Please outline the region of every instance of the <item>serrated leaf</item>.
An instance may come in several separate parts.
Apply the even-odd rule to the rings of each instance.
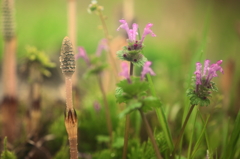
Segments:
[[[142,93],[143,91],[147,91],[149,89],[149,85],[148,82],[144,81],[141,81],[140,78],[135,77],[131,77],[132,84],[131,82],[130,84],[127,80],[123,80],[118,83],[117,86],[122,88],[123,92],[125,92],[125,93],[130,95],[131,96],[136,96],[138,94]]]

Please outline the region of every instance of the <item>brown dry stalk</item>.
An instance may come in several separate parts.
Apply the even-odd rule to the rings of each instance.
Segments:
[[[78,145],[77,140],[77,115],[75,109],[73,108],[72,97],[72,75],[74,74],[75,70],[75,60],[73,48],[72,44],[69,38],[67,37],[65,37],[62,43],[61,53],[60,60],[61,65],[60,68],[62,69],[62,73],[63,73],[65,77],[66,93],[66,106],[65,121],[65,125],[68,135],[70,151],[70,159],[76,159],[78,158],[78,154],[77,145]]]

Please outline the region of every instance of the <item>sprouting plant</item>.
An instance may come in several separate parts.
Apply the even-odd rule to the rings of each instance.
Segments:
[[[62,70],[63,75],[65,76],[66,96],[66,101],[65,120],[65,125],[68,135],[69,144],[70,150],[70,158],[73,159],[77,159],[78,157],[78,153],[77,144],[78,146],[77,139],[77,115],[75,110],[73,106],[72,97],[72,76],[75,71],[75,63],[74,50],[71,42],[69,38],[65,37],[63,40],[62,45],[60,59],[61,66],[60,67]]]
[[[219,71],[223,74],[223,70],[220,65],[222,64],[222,60],[220,60],[215,63],[211,65],[210,64],[210,60],[205,60],[204,67],[203,71],[202,68],[202,64],[198,62],[196,64],[196,71],[194,72],[195,76],[194,78],[193,76],[191,88],[190,87],[187,91],[188,98],[189,96],[191,106],[185,119],[179,135],[175,144],[174,149],[172,155],[174,157],[176,150],[179,146],[179,144],[183,136],[184,132],[186,126],[190,116],[195,106],[199,105],[200,106],[208,106],[210,103],[209,97],[211,97],[212,90],[213,91],[217,91],[217,87],[216,87],[214,82],[212,81],[213,77],[217,77],[217,71]]]
[[[4,144],[3,142],[4,146],[4,149],[1,154],[0,159],[16,159],[17,158],[14,153],[10,152],[12,151],[7,150],[7,137],[4,138]]]
[[[159,106],[157,98],[150,96],[147,95],[147,91],[149,90],[149,86],[148,82],[144,81],[144,77],[147,73],[151,73],[152,75],[156,75],[155,74],[151,68],[149,67],[151,63],[150,61],[147,61],[144,65],[143,69],[141,74],[142,74],[141,78],[137,77],[130,77],[128,71],[127,64],[123,62],[122,65],[122,72],[119,74],[123,76],[127,79],[120,81],[117,85],[116,94],[117,102],[122,103],[126,103],[126,108],[120,115],[120,117],[124,116],[132,112],[133,111],[137,110],[139,111],[145,126],[147,132],[149,136],[155,152],[158,159],[162,158],[160,154],[159,149],[154,138],[152,131],[146,118],[143,112],[146,112],[153,109],[154,108]]]
[[[49,77],[52,73],[48,69],[55,67],[55,63],[52,63],[49,58],[46,54],[45,52],[37,50],[37,47],[27,46],[26,49],[26,54],[24,59],[24,63],[22,67],[22,71],[27,73],[28,78],[28,82],[30,86],[29,97],[29,102],[30,106],[29,113],[29,117],[30,117],[28,121],[29,125],[28,126],[28,132],[30,136],[34,134],[35,133],[39,123],[39,119],[41,115],[40,111],[41,107],[41,88],[43,80],[44,75],[45,76]]]

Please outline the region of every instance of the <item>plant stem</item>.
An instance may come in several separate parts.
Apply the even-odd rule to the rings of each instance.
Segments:
[[[99,10],[98,13],[99,16],[101,21],[105,36],[106,40],[107,38],[108,49],[109,47],[108,52],[110,59],[111,65],[113,66],[114,70],[115,79],[118,79],[119,78],[117,73],[118,71],[117,65],[116,64],[116,60],[114,58],[110,49],[110,36],[108,31],[107,26],[105,22],[104,17],[101,10]]]
[[[156,154],[157,159],[162,159],[161,155],[160,154],[159,149],[153,135],[152,131],[146,118],[142,110],[140,108],[139,111],[141,115],[143,121],[145,125],[145,127],[147,131],[149,137],[151,141],[153,147]]]
[[[169,127],[167,121],[166,116],[160,102],[159,101],[160,108],[155,109],[157,116],[163,130],[164,135],[167,141],[167,143],[170,149],[170,151],[173,151],[173,143]],[[153,83],[150,75],[148,74],[147,73],[147,78],[150,86],[150,90],[151,94],[155,97],[157,97]]]
[[[122,159],[126,159],[127,157],[128,140],[130,127],[130,115],[128,114],[126,115],[125,128],[124,141],[123,154]],[[133,66],[134,66],[132,62],[130,62],[130,76],[134,75],[133,74]]]
[[[108,103],[107,98],[103,85],[102,80],[100,74],[98,76],[98,81],[101,92],[103,96],[104,104],[105,108],[105,112],[107,124],[108,131],[110,138],[110,146],[112,142],[112,124],[111,120],[110,111]]]
[[[184,132],[185,129],[190,116],[195,106],[196,105],[191,105],[190,110],[189,110],[183,125],[181,129],[180,133],[175,144],[174,149],[172,154],[172,158],[174,158],[176,151],[183,136]]]

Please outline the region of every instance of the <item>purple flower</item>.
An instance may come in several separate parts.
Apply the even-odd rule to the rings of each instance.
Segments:
[[[144,64],[143,69],[141,73],[141,80],[143,80],[146,74],[149,73],[151,73],[149,74],[153,76],[156,74],[154,72],[150,67],[152,63],[151,61],[148,61]]]
[[[103,50],[107,50],[106,51],[108,50],[107,39],[103,39],[99,42],[98,47],[96,52],[96,56],[100,56]]]
[[[93,104],[94,110],[98,113],[100,111],[101,107],[99,102],[95,101]]]
[[[203,72],[202,69],[202,64],[198,62],[196,64],[196,71],[194,73],[196,76],[196,85],[202,85],[209,86],[210,82],[211,81],[213,77],[217,77],[218,75],[217,76],[217,71],[221,71],[219,72],[223,73],[223,70],[221,66],[220,65],[222,64],[222,60],[220,60],[215,63],[211,65],[210,64],[210,60],[205,60]]]
[[[84,60],[87,64],[88,65],[90,65],[90,61],[88,57],[84,48],[82,47],[78,47],[78,52],[79,50],[78,54],[75,55],[75,57],[76,59],[83,58]]]
[[[124,77],[129,81],[127,82],[131,83],[129,71],[129,67],[127,63],[126,62],[122,62],[121,64],[122,70],[123,71],[119,73],[119,75]]]
[[[133,22],[132,29],[129,29],[128,25],[126,21],[127,20],[122,19],[118,21],[121,23],[123,23],[118,27],[117,31],[121,30],[120,29],[120,28],[125,29],[128,35],[128,38],[129,42],[134,43],[140,45],[142,45],[143,42],[146,36],[146,35],[151,34],[151,36],[156,36],[150,28],[154,25],[152,23],[148,23],[144,29],[142,36],[142,38],[138,43],[136,36],[138,33],[137,34],[138,26],[135,22],[134,24]]]

